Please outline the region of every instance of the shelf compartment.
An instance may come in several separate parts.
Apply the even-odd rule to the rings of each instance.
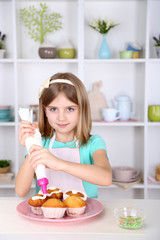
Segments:
[[[0,1],[0,31],[2,31],[2,34],[6,34],[6,37],[4,42],[6,50],[5,57],[6,58],[13,58],[14,54],[14,42],[13,31],[13,27],[11,23],[13,22],[12,0],[8,1]],[[2,60],[1,58],[0,60]]]
[[[115,63],[105,64],[104,62],[100,64],[94,64],[94,68],[91,63],[89,64],[85,64],[84,69],[84,81],[86,88],[88,92],[92,91],[93,85],[96,82],[100,80],[102,81],[102,85],[100,90],[104,95],[106,99],[107,107],[114,107],[113,101],[117,96],[121,94],[125,94],[129,96],[134,106],[135,115],[134,113],[131,117],[136,119],[140,122],[144,122],[144,96],[145,92],[144,91],[145,79],[144,74],[145,76],[145,64],[141,63],[135,64],[113,64]]]
[[[115,130],[113,126],[112,126],[104,128],[104,126],[97,126],[99,127],[93,126],[92,130],[92,134],[97,134],[101,136],[104,140],[106,144],[108,157],[111,165],[112,167],[119,166],[126,166],[133,167],[137,169],[139,169],[141,175],[144,175],[143,168],[144,170],[144,151],[143,147],[144,141],[144,128],[142,127],[133,127],[117,126]]]
[[[15,93],[14,91],[15,87],[14,74],[14,68],[12,63],[7,63],[7,64],[3,62],[3,63],[0,64],[0,87],[0,105],[11,105],[13,108],[14,102]]]
[[[160,16],[159,12],[160,6],[160,1],[149,1],[149,7],[150,11],[149,20],[149,57],[152,58],[157,58],[156,51],[155,46],[154,48],[155,41],[153,40],[153,36],[157,38],[159,38],[160,30],[159,32],[159,27],[157,23],[160,22]]]
[[[54,1],[54,5],[51,1],[47,1],[48,12],[52,13],[53,12],[60,13],[62,17],[61,22],[62,20],[62,29],[47,34],[46,37],[47,40],[53,43],[53,45],[57,48],[62,44],[65,38],[66,38],[71,41],[73,45],[76,49],[77,54],[76,54],[78,57],[78,27],[77,29],[78,21],[78,6],[77,1]],[[34,39],[31,39],[28,33],[28,29],[24,26],[24,23],[20,20],[19,13],[20,9],[24,8],[28,8],[29,6],[33,5],[39,8],[40,1],[18,1],[16,5],[17,21],[17,44],[18,48],[17,51],[17,55],[19,59],[40,59],[40,58],[38,54],[38,50],[40,46],[40,42],[35,42]]]
[[[154,176],[155,174],[156,166],[159,165],[160,165],[160,152],[159,141],[160,131],[160,127],[154,126],[148,128],[147,139],[147,151],[146,156],[147,154],[148,170],[148,175],[150,176]]]
[[[145,48],[146,42],[145,44],[146,23],[145,25],[146,17],[146,13],[147,1],[139,1],[135,0],[131,1],[116,1],[116,8],[115,5],[115,1],[109,0],[111,1],[101,1],[101,4],[99,4],[99,1],[85,1],[84,8],[84,51],[85,59],[93,59],[98,58],[98,53],[102,39],[100,34],[89,26],[90,21],[93,19],[106,18],[110,19],[119,24],[119,25],[112,29],[110,31],[107,35],[107,40],[111,53],[111,59],[119,58],[119,51],[125,50],[128,42],[136,42],[141,45],[143,49],[141,54],[144,59],[145,55]],[[125,8],[125,14],[123,13]],[[132,9],[132,11],[129,10]]]

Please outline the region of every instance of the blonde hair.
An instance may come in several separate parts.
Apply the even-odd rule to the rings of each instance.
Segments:
[[[61,79],[65,79],[69,80],[74,84],[72,85],[60,82],[52,84],[49,85],[49,87],[44,89],[39,100],[39,130],[43,137],[50,138],[52,137],[54,133],[54,129],[51,127],[45,114],[45,110],[44,108],[48,106],[58,95],[62,91],[68,99],[73,102],[79,106],[79,121],[75,133],[76,139],[78,139],[80,143],[80,145],[86,144],[88,141],[90,137],[90,133],[92,125],[91,116],[90,106],[88,96],[85,88],[82,82],[76,76],[71,73],[66,72],[68,73],[58,73],[54,75],[50,78],[50,82],[52,80]]]

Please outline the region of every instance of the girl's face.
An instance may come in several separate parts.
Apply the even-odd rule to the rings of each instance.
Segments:
[[[66,134],[67,136],[71,134],[72,137],[74,137],[74,131],[77,126],[79,119],[79,109],[78,105],[68,99],[62,91],[45,109],[46,116],[51,127],[55,130],[56,134],[56,136],[63,134]]]

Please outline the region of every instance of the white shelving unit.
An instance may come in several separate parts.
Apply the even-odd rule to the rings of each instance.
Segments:
[[[114,185],[107,188],[99,187],[99,196],[102,198],[118,197],[119,198],[160,198],[160,185],[148,184],[147,180],[147,176],[154,173],[155,168],[160,162],[160,150],[159,145],[160,127],[160,123],[148,122],[148,105],[155,104],[160,104],[160,95],[158,90],[160,87],[159,77],[160,59],[156,58],[152,37],[160,34],[159,30],[160,14],[159,16],[160,4],[160,0],[60,0],[48,0],[44,1],[36,0],[0,0],[0,30],[6,33],[7,37],[6,39],[7,53],[6,58],[0,60],[0,105],[12,105],[15,118],[14,122],[0,122],[0,158],[12,159],[12,171],[16,175],[21,164],[24,158],[25,149],[19,145],[17,136],[19,123],[18,110],[19,107],[38,103],[38,90],[42,82],[50,76],[58,72],[70,71],[78,76],[85,84],[87,91],[90,91],[94,82],[102,80],[103,84],[101,91],[105,94],[107,103],[111,107],[111,101],[117,95],[123,92],[129,95],[136,105],[136,116],[137,121],[129,122],[117,122],[113,123],[93,122],[93,132],[101,135],[106,142],[111,166],[124,165],[138,168],[141,172],[144,178],[144,182],[133,187],[129,191],[125,191]],[[40,2],[46,2],[50,11],[60,12],[63,17],[63,29],[48,36],[49,40],[53,42],[57,48],[62,43],[62,39],[67,36],[72,42],[77,50],[76,58],[66,60],[57,58],[52,60],[39,58],[38,53],[39,44],[30,39],[26,29],[23,24],[19,19],[19,9],[32,5],[39,5]],[[118,26],[109,32],[107,39],[111,52],[111,58],[107,60],[102,60],[98,59],[98,51],[101,39],[100,34],[90,28],[88,24],[92,18],[107,17],[118,22]],[[142,45],[143,49],[140,59],[123,60],[119,58],[119,51],[124,50],[126,45],[130,41],[137,42]],[[8,184],[0,184],[0,196],[14,195],[14,180]]]

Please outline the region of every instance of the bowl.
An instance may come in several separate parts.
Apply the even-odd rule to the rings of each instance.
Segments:
[[[133,53],[133,51],[129,51],[125,50],[127,51],[120,51],[120,58],[123,59],[132,59]]]
[[[10,109],[0,109],[0,118],[4,118],[8,117],[10,113]]]
[[[139,175],[139,171],[137,169],[126,166],[118,166],[120,167],[116,167],[112,168],[113,176],[116,180],[124,182],[130,181],[136,179]]]
[[[75,49],[73,48],[68,49],[70,48],[59,48],[58,53],[59,58],[64,59],[71,59],[75,57]]]
[[[127,207],[122,207],[114,209],[114,217],[118,225],[123,228],[128,229],[138,229],[142,227],[144,223],[145,217],[144,211],[143,209]]]

